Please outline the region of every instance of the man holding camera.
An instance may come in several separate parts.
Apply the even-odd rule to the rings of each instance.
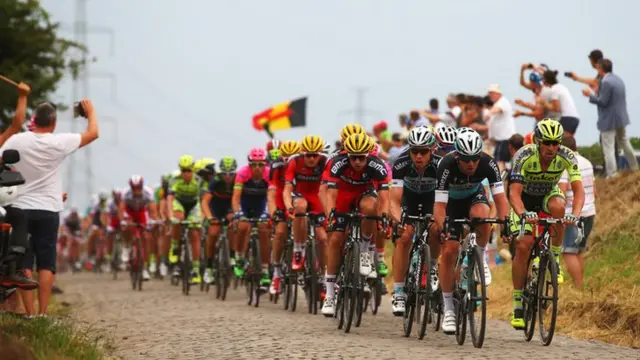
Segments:
[[[59,213],[63,208],[63,195],[60,171],[65,158],[79,148],[89,144],[99,137],[98,124],[93,105],[90,100],[84,100],[74,106],[74,112],[88,119],[87,129],[82,134],[53,134],[57,120],[56,106],[46,102],[36,106],[34,120],[35,128],[30,132],[24,132],[11,137],[0,150],[9,149],[19,150],[21,160],[14,166],[24,177],[26,181],[21,187],[18,196],[13,203],[14,207],[24,210],[27,216],[27,229],[31,237],[31,243],[23,261],[24,272],[27,277],[32,278],[34,259],[38,269],[39,287],[39,314],[46,314],[56,270],[57,237],[60,218]],[[32,291],[21,291],[27,316],[34,314],[34,297]]]

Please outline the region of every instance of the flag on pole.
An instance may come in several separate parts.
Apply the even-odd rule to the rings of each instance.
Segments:
[[[269,136],[273,139],[273,132],[294,127],[302,127],[306,125],[306,106],[307,98],[303,97],[295,100],[281,103],[271,107],[253,116],[253,128],[259,131],[266,131]]]

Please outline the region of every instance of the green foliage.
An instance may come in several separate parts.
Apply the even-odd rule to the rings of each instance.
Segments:
[[[75,42],[59,37],[56,33],[60,23],[51,21],[49,14],[41,7],[38,0],[0,0],[0,48],[0,74],[17,82],[24,82],[31,87],[32,92],[29,98],[28,107],[32,108],[38,103],[49,100],[49,96],[56,91],[59,82],[68,69],[75,78],[84,65],[84,60],[70,56],[73,51],[80,55],[87,51],[84,46]],[[9,123],[15,109],[17,97],[17,90],[12,86],[0,80],[0,122]],[[55,104],[60,109],[65,109],[64,104]]]
[[[588,159],[593,165],[604,165],[603,154],[599,143],[595,143],[589,146],[579,146],[578,151],[581,155]],[[631,144],[634,149],[640,149],[640,138],[636,137],[632,137],[630,140]]]

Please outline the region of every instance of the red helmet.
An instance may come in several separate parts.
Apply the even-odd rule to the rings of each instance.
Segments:
[[[373,125],[373,130],[374,132],[383,131],[387,130],[388,126],[387,122],[383,120],[382,120]]]
[[[142,176],[138,175],[132,175],[130,178],[129,183],[130,187],[135,188],[142,188],[144,185],[144,180]]]
[[[272,139],[266,144],[266,148],[267,152],[268,152],[274,149],[280,149],[281,145],[281,141],[276,139]]]

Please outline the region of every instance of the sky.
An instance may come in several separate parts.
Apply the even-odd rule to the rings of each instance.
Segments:
[[[438,97],[444,110],[446,94],[453,92],[484,94],[491,83],[498,83],[507,99],[532,100],[531,93],[518,85],[519,69],[524,62],[546,63],[560,72],[572,71],[582,76],[596,75],[586,56],[596,47],[614,62],[614,71],[625,81],[631,122],[628,134],[640,137],[640,120],[634,115],[640,113],[640,72],[634,60],[640,52],[630,41],[640,36],[640,27],[634,22],[640,3],[626,0],[595,1],[589,0],[538,1],[502,0],[470,0],[432,1],[418,0],[230,1],[208,0],[86,0],[89,27],[109,28],[113,36],[103,32],[89,32],[87,43],[91,57],[97,60],[89,66],[89,88],[79,96],[93,99],[100,122],[100,138],[90,146],[94,191],[126,187],[130,175],[142,174],[150,186],[159,182],[160,175],[176,169],[178,159],[182,154],[218,159],[228,154],[242,161],[251,147],[264,145],[268,136],[251,128],[252,115],[281,102],[308,95],[307,127],[276,132],[279,139],[299,139],[308,134],[318,134],[333,143],[343,125],[356,121],[349,112],[356,104],[356,88],[365,87],[364,104],[369,114],[363,121],[368,128],[383,118],[389,122],[391,131],[398,130],[397,114],[416,108],[427,108],[430,97]],[[597,142],[596,109],[581,93],[583,86],[559,75],[559,81],[570,89],[582,120],[576,136],[580,145]],[[76,13],[76,0],[41,0],[41,4],[61,26],[60,35],[71,39]],[[75,168],[70,205],[87,207],[86,149],[73,154]],[[84,129],[85,121],[60,113],[57,132]],[[70,104],[74,101],[71,82],[67,76],[53,99]],[[534,120],[522,117],[516,120],[518,132],[525,133],[532,128]],[[115,74],[115,81],[100,75]]]

